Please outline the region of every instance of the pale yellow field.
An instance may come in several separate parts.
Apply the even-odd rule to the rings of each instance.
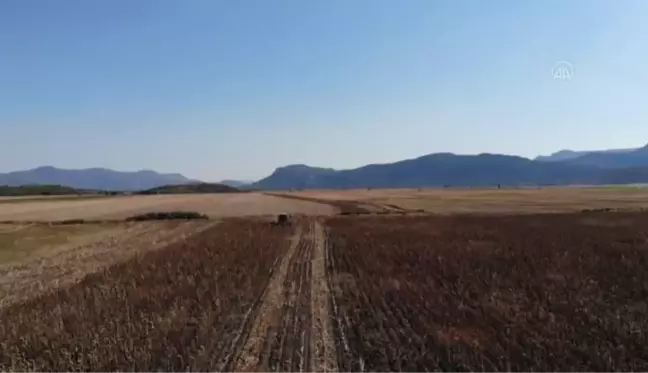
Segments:
[[[543,188],[495,189],[382,189],[318,190],[290,192],[282,192],[282,194],[326,201],[356,201],[364,205],[368,204],[387,209],[421,210],[437,213],[472,212],[564,212],[603,208],[622,209],[631,209],[648,208],[648,188],[628,187],[547,187]]]
[[[0,221],[14,220],[19,221],[46,221],[72,219],[123,219],[137,214],[180,210],[187,211],[196,211],[214,217],[268,215],[284,212],[294,214],[327,215],[337,213],[335,208],[325,204],[270,196],[258,193],[236,193],[232,194],[198,194],[176,195],[125,196],[95,199],[79,200],[44,201],[28,201],[16,203],[6,203],[0,204]]]

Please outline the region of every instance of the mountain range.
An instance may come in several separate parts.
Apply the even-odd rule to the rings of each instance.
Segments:
[[[122,172],[101,168],[96,168],[73,170],[56,168],[52,166],[44,166],[33,169],[0,174],[0,185],[16,186],[25,185],[41,185],[45,184],[69,186],[78,189],[125,191],[145,190],[165,185],[175,185],[196,182],[187,178],[180,174],[161,174],[154,171],[146,170],[131,172]]]
[[[238,188],[275,189],[338,188],[364,188],[466,186],[497,186],[592,184],[617,184],[648,183],[648,145],[639,148],[584,151],[562,150],[553,154],[530,159],[517,156],[485,153],[476,155],[459,155],[451,153],[437,153],[391,163],[366,165],[355,169],[339,170],[329,168],[313,167],[302,164],[279,167],[270,175],[256,182],[224,180],[220,183]],[[0,185],[14,186],[32,184],[58,184],[80,189],[92,189],[126,191],[149,189],[161,186],[194,183],[199,181],[190,179],[180,174],[163,174],[152,171],[122,172],[99,168],[76,170],[59,169],[51,166],[45,166],[34,169],[0,174]]]
[[[568,151],[561,151],[545,157],[539,157],[533,160],[517,156],[496,154],[460,155],[449,153],[435,153],[412,159],[385,164],[374,164],[348,170],[338,170],[300,165],[294,165],[277,168],[271,175],[255,183],[253,187],[262,189],[343,188],[396,187],[485,186],[595,184],[624,184],[648,182],[648,145],[641,148],[576,152]]]

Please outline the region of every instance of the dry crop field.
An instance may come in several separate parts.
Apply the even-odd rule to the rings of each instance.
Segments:
[[[79,283],[0,309],[0,370],[95,371],[130,370],[245,370],[261,364],[283,370],[307,370],[311,363],[309,343],[323,340],[321,329],[312,331],[317,324],[330,322],[328,318],[311,319],[311,301],[319,308],[327,301],[321,294],[310,295],[320,287],[312,285],[311,276],[324,274],[323,232],[314,221],[302,222],[292,229],[275,228],[264,220],[233,219],[224,221],[181,242],[175,243],[87,276]],[[310,268],[314,257],[319,266],[317,271]],[[330,348],[323,356],[333,355]]]
[[[517,370],[648,370],[648,214],[641,212],[519,215],[379,216],[298,217],[291,227],[277,227],[260,218],[231,218],[220,221],[181,223],[206,225],[178,239],[93,271],[80,279],[0,308],[0,370],[77,371],[146,370],[254,371]]]
[[[608,187],[558,187],[485,189],[487,188],[409,189],[363,189],[341,190],[316,190],[281,192],[273,193],[300,199],[315,201],[325,201],[341,204],[343,209],[351,204],[369,212],[409,212],[422,211],[436,213],[529,213],[552,212],[578,212],[585,209],[601,209],[606,208],[631,210],[648,207],[648,187],[610,186]]]
[[[226,194],[215,194],[155,195],[145,196],[124,196],[77,200],[73,199],[52,201],[46,199],[18,202],[6,203],[6,200],[0,201],[0,221],[48,221],[72,219],[88,219],[92,220],[113,219],[123,219],[133,215],[151,212],[183,210],[196,211],[213,217],[267,215],[282,212],[297,214],[311,214],[322,215],[333,214],[336,210],[332,206],[308,201],[292,200],[256,193],[238,193]]]
[[[648,367],[648,218],[645,213],[605,214],[581,214],[506,216],[366,217],[353,220],[338,218],[330,221],[328,269],[335,303],[334,322],[336,338],[346,348],[338,349],[339,367],[344,370],[401,370],[554,371],[646,371]]]

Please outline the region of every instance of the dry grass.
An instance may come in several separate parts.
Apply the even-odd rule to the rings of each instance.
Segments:
[[[128,259],[137,254],[160,248],[170,243],[185,239],[215,224],[215,222],[202,221],[198,222],[154,222],[113,224],[97,226],[90,224],[71,226],[54,226],[40,225],[20,227],[16,225],[17,230],[11,231],[4,225],[5,233],[17,237],[16,243],[10,246],[14,251],[31,249],[30,255],[25,255],[11,262],[0,266],[0,307],[36,296],[51,290],[77,282],[87,274],[92,273],[112,264]],[[72,230],[77,236],[68,236]]]
[[[214,217],[266,215],[284,212],[296,214],[329,215],[335,213],[336,209],[329,205],[306,201],[294,200],[270,196],[258,193],[236,193],[229,194],[175,195],[129,196],[82,200],[49,201],[22,203],[15,203],[4,205],[0,211],[0,221],[10,220],[29,221],[42,221],[73,219],[123,219],[134,215],[151,212],[187,210],[199,212]]]
[[[569,212],[600,208],[629,209],[648,208],[648,188],[612,187],[546,187],[544,188],[492,189],[387,189],[318,190],[281,193],[287,195],[326,201],[356,201],[360,203],[381,206],[387,209],[399,208],[411,211],[422,210],[435,213],[461,213],[486,212],[509,213],[532,212]]]

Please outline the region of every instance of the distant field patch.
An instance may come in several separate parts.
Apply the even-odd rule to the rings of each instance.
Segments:
[[[315,190],[284,192],[277,193],[288,196],[323,201],[355,201],[362,204],[382,207],[386,209],[399,208],[408,211],[422,210],[434,213],[523,213],[546,212],[576,212],[588,209],[607,209],[635,210],[648,208],[648,188],[633,186],[601,187],[559,187],[488,189],[424,189],[361,189],[339,190]]]
[[[0,209],[0,221],[57,221],[71,219],[111,220],[116,219],[124,219],[136,215],[154,212],[185,211],[193,211],[213,217],[268,215],[273,215],[282,212],[294,214],[319,215],[330,215],[336,212],[336,208],[325,204],[308,201],[288,199],[270,196],[258,193],[224,193],[222,194],[193,194],[171,195],[123,196],[82,200],[66,200],[52,201],[48,199],[41,201],[35,201],[28,203],[14,203],[3,205]]]

